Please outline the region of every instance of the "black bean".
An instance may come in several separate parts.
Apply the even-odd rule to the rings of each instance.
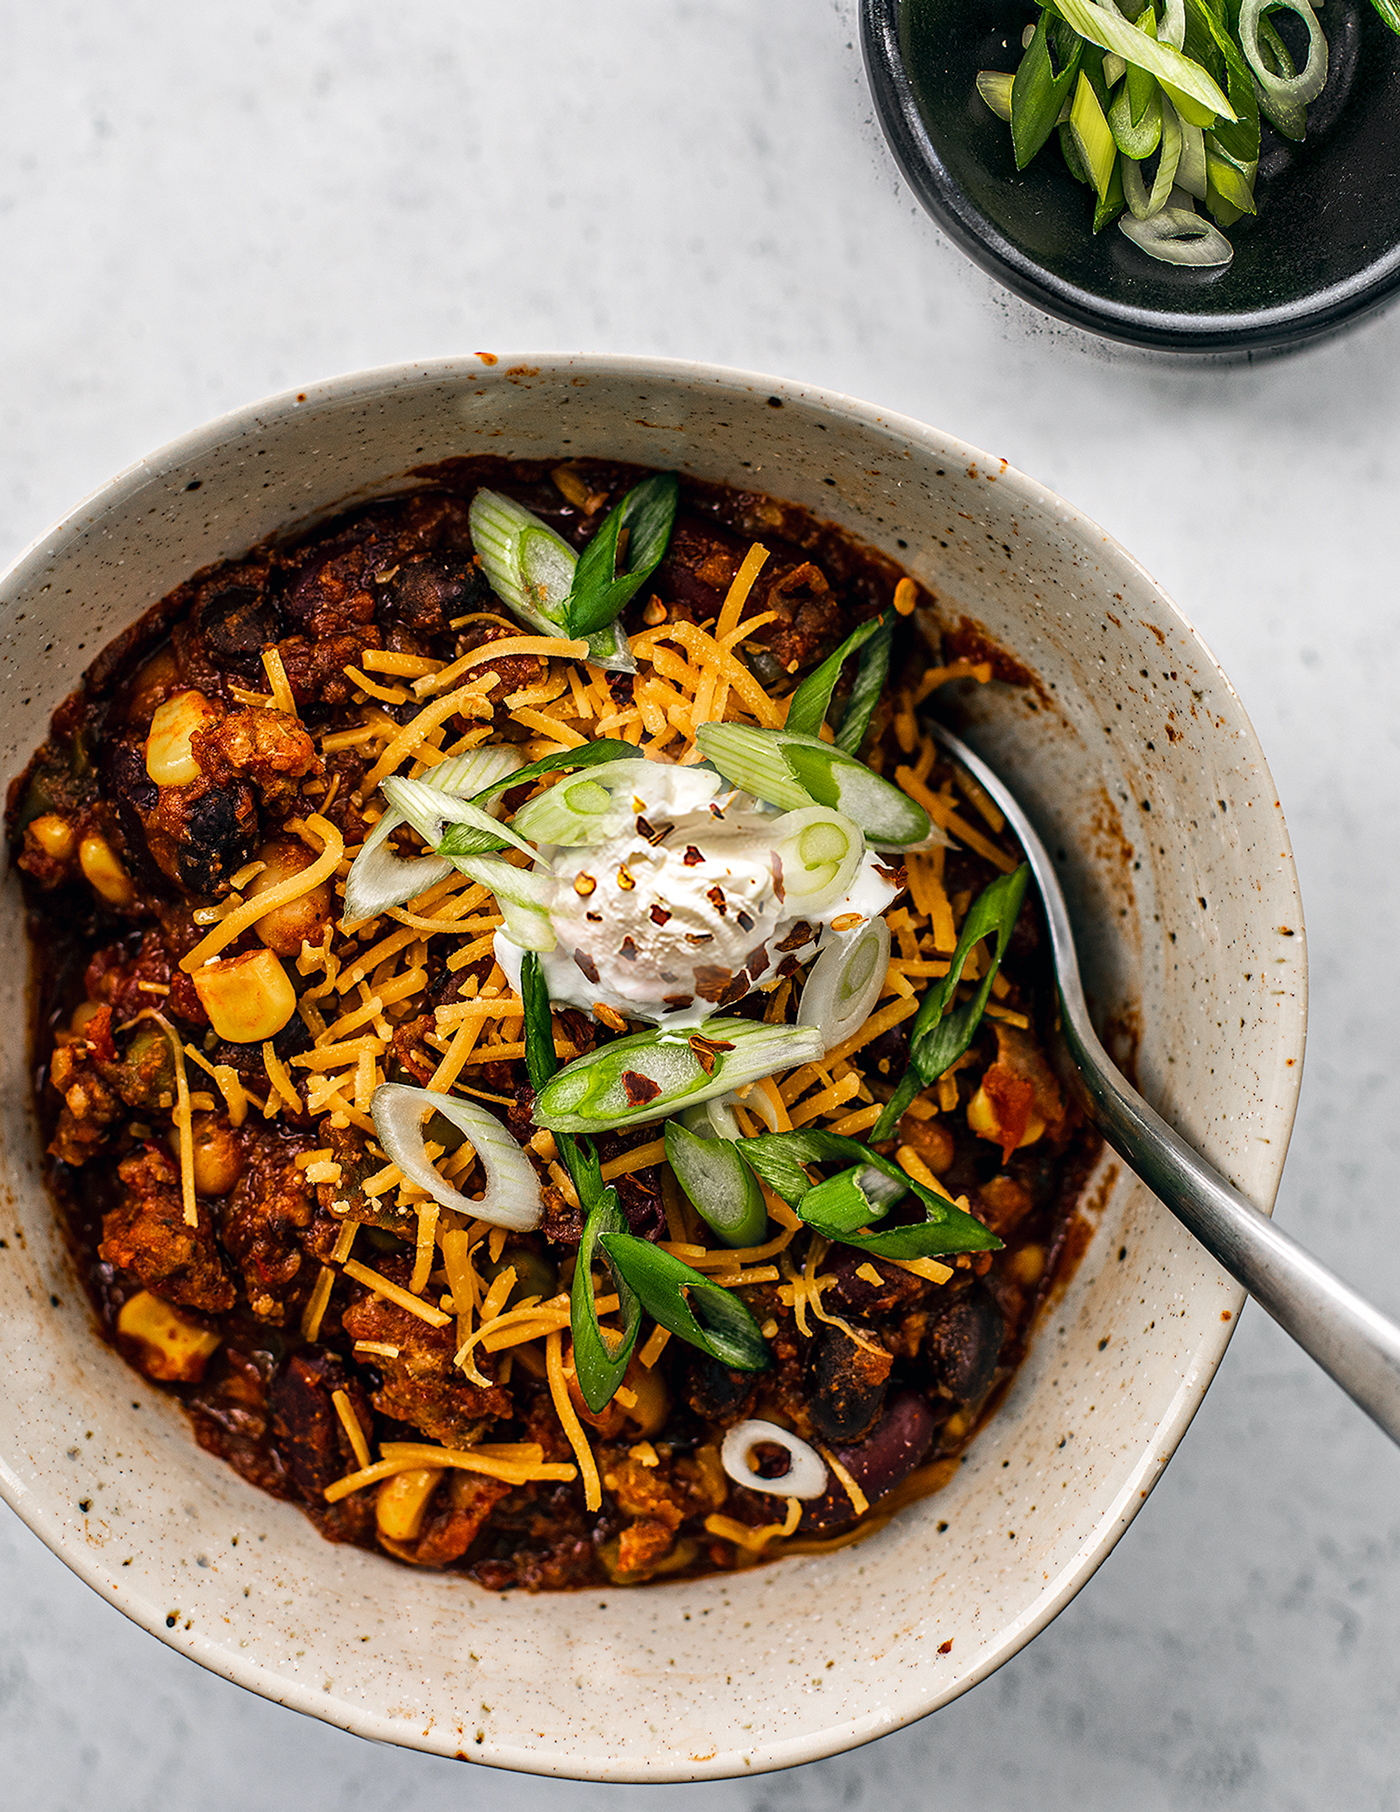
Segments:
[[[992,1381],[1005,1333],[1004,1319],[990,1297],[981,1289],[953,1301],[925,1334],[924,1349],[929,1369],[928,1387],[962,1404],[979,1402]]]
[[[892,1362],[891,1356],[871,1340],[869,1345],[856,1341],[839,1328],[827,1324],[817,1339],[809,1414],[818,1436],[829,1442],[857,1442],[868,1434],[882,1411]]]
[[[756,1388],[756,1380],[753,1374],[730,1369],[707,1355],[698,1355],[691,1363],[687,1387],[687,1399],[694,1412],[708,1421],[732,1424],[744,1419],[750,1413]]]

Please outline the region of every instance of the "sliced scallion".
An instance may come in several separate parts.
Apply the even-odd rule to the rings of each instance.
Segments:
[[[982,1223],[936,1192],[910,1178],[897,1164],[853,1139],[811,1128],[794,1132],[764,1135],[741,1142],[740,1153],[746,1163],[815,1230],[824,1236],[883,1256],[909,1258],[961,1251],[994,1250],[1002,1244]],[[912,1192],[926,1209],[924,1221],[882,1231],[864,1232],[860,1229],[883,1217],[893,1203]],[[813,1183],[805,1166],[831,1162],[845,1163],[849,1169],[823,1183]],[[866,1173],[872,1170],[897,1187],[894,1192],[866,1187]]]
[[[921,806],[852,756],[812,735],[726,723],[698,725],[695,738],[715,768],[735,785],[787,811],[817,804],[828,807],[859,823],[868,841],[877,847],[903,847],[923,841],[932,831],[931,821]]]
[[[996,116],[1009,123],[1011,119],[1011,100],[1014,78],[1013,74],[996,71],[986,70],[979,72],[976,81],[977,92]]]
[[[704,1023],[703,1036],[649,1032],[622,1037],[565,1065],[537,1094],[535,1122],[556,1132],[590,1133],[651,1122],[784,1069],[819,1058],[823,1053],[822,1035],[811,1027],[767,1026],[749,1019],[713,1018]]]
[[[1242,51],[1253,73],[1263,99],[1275,107],[1305,106],[1318,97],[1325,85],[1329,61],[1327,40],[1309,0],[1243,0],[1239,11],[1238,28]],[[1261,51],[1260,24],[1264,11],[1291,10],[1306,26],[1309,37],[1308,59],[1302,71],[1286,75],[1279,73]]]
[[[771,823],[773,846],[780,868],[786,914],[819,916],[848,893],[866,850],[861,828],[845,815],[817,805],[784,814]]]
[[[1088,0],[1055,0],[1056,10],[1080,37],[1124,58],[1125,62],[1151,74],[1170,91],[1178,92],[1207,116],[1201,123],[1208,124],[1217,116],[1231,121],[1236,117],[1227,97],[1207,71],[1170,45],[1162,43],[1126,20],[1115,8]]]
[[[721,1463],[731,1480],[747,1489],[778,1497],[808,1500],[822,1496],[829,1486],[827,1465],[812,1447],[791,1432],[767,1420],[751,1419],[734,1425],[725,1434],[720,1450]],[[751,1454],[759,1446],[776,1446],[788,1455],[788,1469],[780,1475],[767,1479],[751,1465]]]
[[[1182,153],[1183,141],[1180,122],[1173,104],[1163,96],[1161,103],[1161,131],[1159,160],[1151,191],[1147,191],[1139,165],[1132,160],[1125,160],[1123,175],[1125,196],[1129,210],[1135,220],[1145,220],[1161,212],[1168,202]]]
[[[438,1203],[458,1213],[515,1231],[532,1231],[542,1219],[542,1200],[538,1177],[528,1156],[501,1123],[478,1103],[441,1093],[399,1084],[384,1084],[373,1092],[370,1111],[383,1151],[409,1181],[428,1191]],[[472,1199],[445,1182],[426,1153],[424,1118],[433,1112],[441,1115],[466,1136],[485,1174],[486,1186],[483,1197]]]
[[[393,809],[443,858],[452,862],[459,856],[473,856],[497,852],[511,845],[534,857],[535,850],[513,830],[497,822],[478,805],[425,780],[391,775],[382,782],[382,791]]]
[[[654,1321],[727,1367],[745,1371],[767,1370],[772,1361],[754,1316],[737,1296],[649,1242],[622,1232],[600,1234],[599,1242],[618,1275],[628,1283]]]
[[[1117,147],[1100,103],[1086,74],[1080,71],[1068,125],[1085,170],[1100,200],[1106,198],[1117,155]]]
[[[1229,264],[1233,256],[1232,248],[1221,232],[1207,220],[1185,209],[1169,207],[1148,219],[1141,220],[1126,216],[1120,221],[1121,230],[1149,255],[1163,262],[1202,267],[1222,267]]]
[[[881,992],[888,967],[891,933],[883,916],[847,933],[827,932],[815,963],[804,982],[796,1023],[820,1029],[826,1049],[831,1050],[865,1022]]]
[[[641,1320],[641,1304],[606,1248],[598,1249],[605,1235],[626,1235],[627,1226],[614,1189],[605,1190],[590,1209],[579,1246],[571,1293],[570,1315],[574,1370],[581,1394],[591,1412],[599,1414],[613,1398],[626,1373],[634,1349]],[[619,1335],[605,1331],[599,1323],[593,1289],[593,1266],[600,1257],[606,1263],[616,1290],[623,1326]]]
[[[538,952],[527,950],[521,962],[520,990],[523,1008],[525,1061],[532,1088],[538,1093],[561,1067],[555,1047],[551,1003]],[[599,1158],[591,1141],[560,1132],[554,1136],[560,1157],[572,1179],[586,1213],[603,1193]]]
[[[1208,180],[1204,134],[1200,128],[1181,122],[1182,148],[1175,176],[1175,185],[1202,202],[1206,199]]]
[[[875,633],[860,652],[860,659],[850,695],[836,731],[836,745],[849,754],[857,757],[866,735],[873,712],[883,692],[890,662],[894,624],[888,613],[881,621]]]
[[[875,618],[858,627],[806,678],[789,699],[784,727],[791,733],[817,736],[826,718],[833,692],[845,661],[880,632],[885,619]]]
[[[1025,863],[990,884],[968,909],[947,974],[928,991],[915,1018],[910,1037],[911,1065],[870,1133],[872,1143],[889,1138],[909,1104],[924,1086],[932,1085],[971,1044],[1022,904],[1030,871]],[[995,936],[996,947],[975,997],[945,1013],[953,999],[972,947],[987,936]]]
[[[414,857],[397,857],[388,838],[407,821],[402,811],[386,810],[369,833],[346,878],[342,920],[348,925],[361,923],[411,899],[451,873],[451,862],[433,854]],[[442,762],[433,772],[435,785],[445,791],[458,794],[505,779],[521,767],[518,755],[504,748],[488,746]]]
[[[728,1246],[739,1248],[761,1243],[767,1226],[767,1213],[762,1191],[752,1170],[740,1158],[737,1142],[727,1139],[698,1136],[675,1118],[666,1120],[664,1132],[667,1159],[680,1186],[700,1216]]]
[[[1108,119],[1115,141],[1125,157],[1139,162],[1150,156],[1158,148],[1162,133],[1162,107],[1160,86],[1150,77],[1146,77],[1152,88],[1138,118],[1133,118],[1133,100],[1130,82],[1125,82],[1110,106]]]
[[[495,896],[502,913],[506,937],[525,950],[548,951],[555,947],[557,940],[549,913],[555,898],[555,884],[552,877],[522,869],[499,857],[484,855],[452,858],[454,866],[467,877],[488,888]]]
[[[563,619],[572,635],[592,635],[611,625],[632,596],[646,583],[665,554],[679,501],[679,482],[675,473],[660,473],[648,478],[628,492],[606,518],[579,557]]]
[[[1048,7],[1042,8],[1033,36],[1014,75],[1011,102],[1011,134],[1017,169],[1024,169],[1049,138],[1073,92],[1083,49],[1083,40]]]
[[[497,596],[521,622],[547,636],[567,635],[567,608],[579,558],[567,542],[525,507],[483,486],[474,496],[469,511],[469,528],[486,576]],[[636,671],[626,639],[618,625],[610,624],[590,634],[588,659],[600,666],[625,671]]]

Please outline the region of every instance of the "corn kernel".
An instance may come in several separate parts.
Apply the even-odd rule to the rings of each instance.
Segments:
[[[984,1088],[979,1088],[967,1107],[967,1123],[974,1133],[995,1143],[1003,1143],[1002,1131],[993,1102]],[[1032,1111],[1024,1136],[1019,1140],[1016,1149],[1028,1147],[1038,1141],[1046,1131],[1046,1122]]]
[[[1046,1253],[1044,1247],[1032,1243],[1014,1252],[1007,1266],[1016,1281],[1027,1287],[1034,1287],[1043,1275],[1046,1261]]]
[[[80,866],[85,877],[102,899],[115,906],[128,906],[134,898],[134,889],[127,871],[106,840],[99,835],[91,834],[82,838],[78,853]]]
[[[188,1322],[174,1307],[147,1291],[141,1291],[124,1303],[117,1317],[118,1338],[133,1343],[138,1349],[137,1362],[146,1377],[165,1382],[199,1382],[208,1361],[221,1342],[218,1335]]]
[[[267,948],[229,959],[215,961],[193,971],[194,987],[218,1037],[232,1043],[261,1043],[275,1036],[289,1021],[296,1010],[296,994],[277,955]]]
[[[431,1496],[442,1473],[442,1468],[422,1468],[404,1471],[382,1481],[376,1497],[376,1521],[379,1533],[387,1539],[402,1543],[413,1541],[419,1535]]]
[[[34,819],[29,826],[30,833],[44,854],[55,860],[63,861],[71,857],[77,845],[75,828],[66,820],[57,814],[48,813]]]
[[[159,786],[181,786],[189,784],[200,774],[200,768],[191,750],[191,738],[217,711],[207,698],[195,689],[178,693],[158,706],[154,713],[145,746],[145,763],[148,777]]]

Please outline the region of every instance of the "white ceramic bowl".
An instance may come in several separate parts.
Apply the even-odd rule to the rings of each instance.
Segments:
[[[711,1778],[801,1763],[869,1740],[943,1705],[1005,1661],[1069,1601],[1123,1533],[1183,1434],[1227,1343],[1242,1296],[1136,1180],[1103,1163],[1085,1199],[1097,1230],[1068,1288],[1050,1308],[1008,1398],[951,1485],[857,1548],[702,1581],[563,1595],[503,1596],[323,1541],[295,1508],[261,1495],[196,1446],[180,1407],[143,1382],[100,1340],[41,1187],[23,1041],[25,946],[13,876],[0,915],[7,1025],[0,1130],[0,1306],[8,1367],[0,1404],[0,1489],[32,1530],[114,1605],[183,1653],[260,1694],[370,1737],[515,1769],[608,1780]],[[1272,782],[1241,703],[1194,631],[1128,554],[1070,507],[1012,469],[926,427],[831,393],[709,367],[618,359],[475,357],[354,375],[278,398],[204,427],[120,475],[35,544],[0,585],[0,771],[13,775],[43,736],[49,713],[108,639],[188,574],[283,527],[407,483],[411,468],[455,454],[605,454],[755,487],[805,504],[895,555],[936,591],[949,620],[970,616],[1035,674],[1030,690],[992,684],[973,701],[973,739],[1014,780],[1063,863],[1102,1016],[1136,1032],[1146,1095],[1260,1206],[1273,1203],[1294,1111],[1306,1021],[1304,951],[1295,873]]]

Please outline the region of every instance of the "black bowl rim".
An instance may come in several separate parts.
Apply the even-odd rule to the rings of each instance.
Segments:
[[[877,114],[898,166],[926,209],[970,259],[1015,293],[1047,313],[1102,336],[1157,351],[1206,353],[1280,349],[1319,338],[1380,308],[1400,290],[1400,239],[1352,278],[1268,309],[1207,317],[1118,303],[1059,277],[1019,250],[969,198],[946,166],[920,114],[899,44],[899,0],[860,0],[861,45]]]

